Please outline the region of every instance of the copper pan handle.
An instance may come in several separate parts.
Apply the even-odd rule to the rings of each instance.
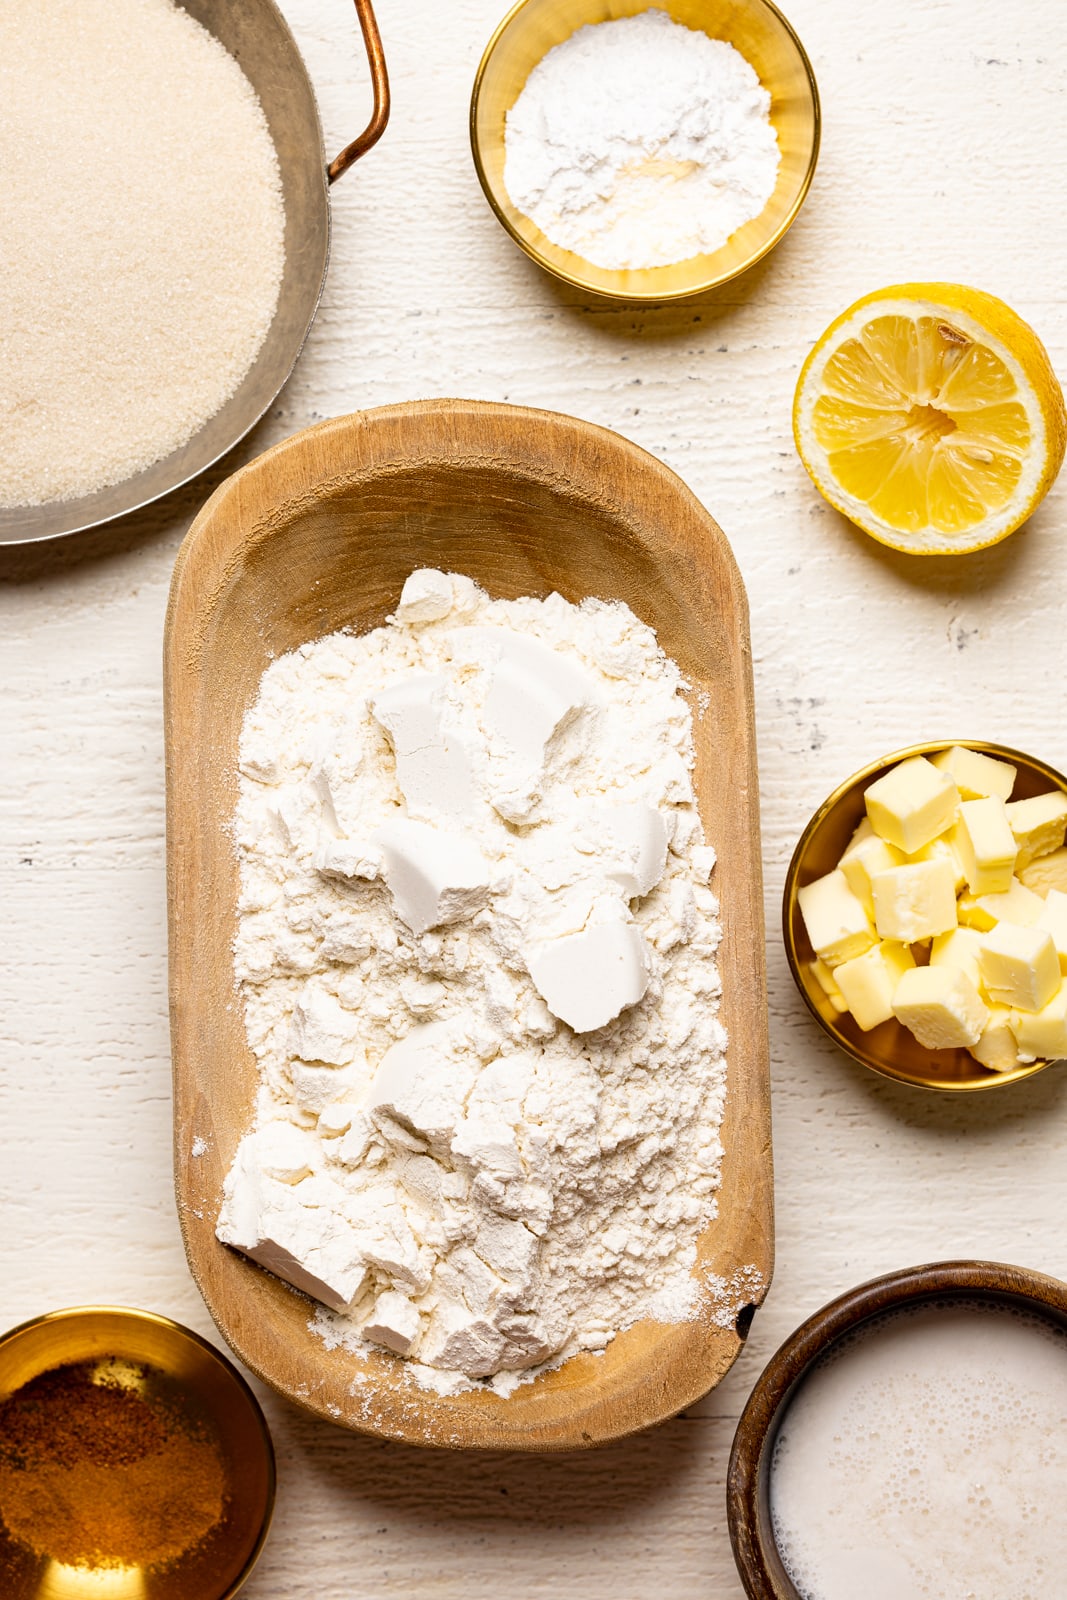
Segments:
[[[331,184],[373,146],[384,132],[389,117],[390,97],[387,70],[380,35],[370,0],[354,0],[369,62],[373,91],[373,108],[370,121],[361,134],[341,151],[327,168],[328,180]]]

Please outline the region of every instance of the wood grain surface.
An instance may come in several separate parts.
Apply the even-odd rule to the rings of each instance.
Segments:
[[[646,310],[609,306],[560,289],[515,248],[486,207],[469,154],[466,112],[477,62],[507,0],[450,0],[445,26],[440,0],[386,0],[379,14],[393,89],[393,113],[383,141],[332,189],[332,256],[323,304],[295,373],[266,420],[232,458],[158,510],[64,549],[1,559],[0,901],[5,932],[0,978],[0,1308],[5,1326],[49,1308],[92,1300],[147,1305],[219,1339],[188,1270],[174,1203],[167,982],[161,643],[171,570],[192,518],[227,472],[301,427],[360,408],[454,394],[573,413],[623,434],[679,473],[727,534],[747,587],[751,617],[764,867],[776,1205],[776,1265],[772,1289],[733,1368],[707,1398],[655,1430],[596,1450],[560,1456],[425,1451],[336,1429],[259,1387],[279,1452],[279,1496],[272,1534],[247,1600],[490,1600],[505,1586],[514,1600],[741,1600],[725,1522],[725,1471],[743,1401],[775,1348],[815,1308],[867,1277],[948,1256],[993,1258],[1067,1277],[1067,1076],[1056,1067],[1000,1094],[926,1095],[875,1077],[833,1048],[810,1018],[790,978],[778,930],[784,870],[807,817],[839,782],[877,756],[919,740],[966,735],[1017,746],[1067,771],[1067,476],[1020,534],[961,563],[900,558],[855,532],[816,496],[792,446],[789,406],[810,343],[859,294],[894,281],[957,279],[1001,295],[1038,330],[1063,381],[1066,376],[1067,9],[1057,0],[786,0],[783,7],[811,55],[822,96],[825,134],[814,186],[792,231],[755,272],[692,304]],[[365,122],[371,95],[349,0],[281,0],[318,93],[329,152]]]
[[[431,402],[377,410],[318,425],[267,452],[216,490],[179,551],[166,627],[164,672],[176,1191],[191,1270],[221,1331],[249,1367],[287,1397],[350,1427],[416,1444],[533,1450],[579,1449],[649,1427],[703,1396],[729,1370],[772,1270],[771,1154],[758,807],[747,607],[738,570],[722,532],[676,476],[625,440],[581,421],[516,406]],[[308,1327],[315,1305],[214,1238],[223,1177],[254,1115],[257,1073],[234,990],[232,957],[239,883],[232,837],[241,720],[271,659],[342,627],[364,633],[386,621],[410,572],[421,565],[465,573],[496,599],[558,592],[574,603],[590,595],[627,603],[681,668],[694,716],[695,783],[706,832],[720,857],[713,882],[723,910],[722,1015],[729,1037],[723,1173],[715,1217],[698,1242],[698,1271],[744,1288],[691,1322],[636,1324],[599,1356],[581,1355],[503,1399],[480,1390],[439,1397],[412,1383],[403,1362],[383,1351],[364,1360],[326,1346]]]

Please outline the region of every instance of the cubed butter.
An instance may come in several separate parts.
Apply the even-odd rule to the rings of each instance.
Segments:
[[[970,1048],[977,1044],[989,1019],[988,1010],[970,979],[959,969],[942,966],[925,966],[906,971],[900,978],[893,1001],[893,1011],[898,1020],[911,1031],[921,1044],[930,1049]]]
[[[850,888],[842,871],[837,869],[798,890],[798,903],[808,936],[816,955],[831,967],[862,953],[876,942],[876,934],[862,903]]]
[[[854,830],[842,856],[849,854],[853,849],[865,840],[877,836],[868,816],[864,814]]]
[[[958,917],[962,925],[980,931],[987,931],[1001,920],[1024,926],[1035,925],[1045,904],[1042,898],[1013,877],[1007,892],[975,896],[963,894],[958,901]]]
[[[836,967],[834,975],[848,1008],[860,1029],[867,1032],[893,1016],[893,998],[901,976],[915,965],[914,958],[907,946],[895,941],[882,941],[863,954]]]
[[[1060,964],[1061,974],[1067,975],[1067,893],[1052,889],[1044,902],[1039,902],[1042,907],[1041,913],[1034,923],[1035,927],[1050,934],[1056,949]]]
[[[939,935],[933,941],[930,953],[929,966],[945,966],[963,971],[977,989],[980,985],[980,975],[978,952],[981,941],[981,934],[973,928],[961,927]]]
[[[1067,848],[1060,848],[1026,863],[1018,868],[1018,875],[1023,884],[1043,898],[1053,887],[1067,893]]]
[[[882,939],[911,942],[938,935],[957,926],[956,900],[953,871],[947,860],[939,859],[900,866],[878,874],[872,880],[876,930]]]
[[[962,863],[969,890],[974,895],[1007,892],[1011,881],[1016,861],[1017,849],[1004,802],[996,796],[961,802],[959,819],[953,831],[952,842]]]
[[[1060,986],[1060,971],[1058,955],[1051,935],[1035,927],[1024,927],[1001,921],[981,938],[979,961],[984,988],[992,1001],[1026,1012],[1038,1012],[1053,998]]]
[[[1005,810],[1016,842],[1020,865],[1025,865],[1036,857],[1046,855],[1064,845],[1067,828],[1067,795],[1057,790],[1010,803]]]
[[[962,862],[949,835],[937,837],[919,850],[904,859],[909,862],[921,862],[942,859],[949,861],[953,871],[955,891],[958,895],[966,886],[966,878]]]
[[[1067,1057],[1067,985],[1062,985],[1057,994],[1037,1012],[1013,1011],[1011,1020],[1020,1056],[1027,1061],[1036,1059],[1055,1060]]]
[[[971,1047],[971,1054],[987,1069],[997,1072],[1013,1071],[1020,1063],[1020,1056],[1014,1032],[1011,1025],[1013,1014],[1008,1008],[995,1005],[989,1008],[989,1019],[978,1042]]]
[[[817,958],[809,964],[812,975],[836,1013],[841,1014],[848,1010],[847,1004],[835,980],[833,970],[823,961]]]
[[[877,836],[872,830],[869,837],[850,843],[839,863],[849,885],[855,895],[862,901],[869,916],[873,917],[874,911],[871,883],[876,874],[904,864],[907,859],[903,852]]]
[[[1006,802],[1010,799],[1017,771],[1014,765],[962,746],[956,745],[930,758],[933,765],[953,779],[962,799],[970,799],[995,796]]]
[[[869,819],[879,836],[909,854],[917,851],[951,826],[956,817],[959,798],[954,781],[924,757],[918,756],[899,763],[868,787],[865,793],[865,805]]]

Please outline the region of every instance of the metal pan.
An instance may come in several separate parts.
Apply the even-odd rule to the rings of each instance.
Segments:
[[[57,538],[108,522],[157,500],[200,473],[232,448],[265,413],[285,383],[303,346],[321,299],[329,252],[329,186],[377,141],[385,128],[389,112],[389,86],[383,52],[371,0],[354,0],[370,65],[374,100],[371,118],[363,132],[327,166],[314,92],[294,39],[273,0],[182,0],[185,9],[217,38],[240,65],[261,100],[280,164],[285,216],[285,264],[278,305],[268,334],[255,362],[234,394],[185,445],[126,481],[77,499],[0,511],[0,543],[21,544]]]

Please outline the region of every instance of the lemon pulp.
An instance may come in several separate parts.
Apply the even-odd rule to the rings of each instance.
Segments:
[[[1030,328],[1001,302],[980,292],[942,285],[916,285],[881,291],[852,307],[817,342],[801,374],[793,413],[799,454],[821,493],[867,532],[898,548],[924,552],[975,549],[1006,536],[1030,514],[1049,486],[1063,457],[1064,401],[1044,350]]]

